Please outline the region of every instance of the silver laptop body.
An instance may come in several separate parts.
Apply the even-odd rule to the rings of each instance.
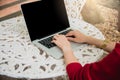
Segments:
[[[56,46],[54,44],[51,48],[51,45],[47,45],[47,48],[44,44],[48,43],[45,41],[43,41],[47,38],[54,36],[56,34],[61,34],[66,31],[70,30],[71,28],[69,24],[68,18],[64,2],[64,0],[41,0],[43,1],[38,1],[30,3],[22,4],[21,6],[21,10],[25,20],[27,27],[30,37],[32,43],[43,50],[49,55],[57,59],[60,59],[63,55],[63,54],[60,49]],[[71,42],[71,45],[74,51],[79,45],[79,44]],[[44,42],[41,42],[42,41]]]

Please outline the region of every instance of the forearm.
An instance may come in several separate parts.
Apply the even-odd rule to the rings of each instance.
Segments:
[[[78,62],[78,61],[74,55],[72,50],[71,49],[69,50],[63,50],[65,63],[67,65],[74,62]]]
[[[106,42],[104,40],[96,39],[97,38],[87,37],[87,40],[86,41],[88,44],[95,45],[95,46],[100,48],[102,47],[105,51],[111,52],[115,47],[116,42],[111,42],[111,41],[108,41]],[[102,46],[103,46],[103,47]]]

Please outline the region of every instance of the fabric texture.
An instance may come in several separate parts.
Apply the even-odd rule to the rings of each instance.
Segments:
[[[77,63],[71,63],[66,66],[66,69],[70,80],[120,80],[120,44],[118,43],[116,43],[116,45],[113,51],[107,56],[101,60],[101,61],[89,64],[86,64],[86,65],[82,67],[82,66],[81,64],[76,62]]]

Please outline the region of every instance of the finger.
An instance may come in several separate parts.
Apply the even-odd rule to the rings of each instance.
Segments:
[[[51,43],[55,43],[55,40],[52,40]]]
[[[56,44],[56,40],[52,40],[51,42]]]
[[[60,45],[58,41],[54,40],[52,41],[51,42],[55,44],[59,47],[60,47]]]
[[[54,37],[58,37],[59,35],[60,34],[55,34]]]
[[[54,37],[53,35],[53,39],[57,39],[59,36],[57,33]]]
[[[74,35],[74,31],[71,31],[69,32],[64,36],[73,36]]]
[[[71,37],[67,37],[68,40],[71,41],[75,41],[75,39]]]
[[[54,36],[58,37],[59,35],[60,34],[56,34],[52,37],[56,37]]]
[[[53,43],[54,43],[54,39],[50,42]]]

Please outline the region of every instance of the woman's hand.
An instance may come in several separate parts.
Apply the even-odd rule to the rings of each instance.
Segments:
[[[58,34],[54,36],[52,42],[56,44],[63,52],[64,57],[65,61],[66,66],[67,65],[74,62],[78,62],[78,61],[74,55],[72,49],[71,50],[71,45],[69,41],[67,39],[65,35],[58,35]]]
[[[87,36],[83,34],[79,31],[77,30],[73,30],[75,31],[71,31],[66,34],[67,39],[70,41],[76,42],[79,43],[83,43],[87,41]]]
[[[70,50],[71,52],[71,45],[69,41],[67,39],[65,35],[62,35],[56,34],[53,38],[52,42],[56,44],[62,51],[69,51]]]

